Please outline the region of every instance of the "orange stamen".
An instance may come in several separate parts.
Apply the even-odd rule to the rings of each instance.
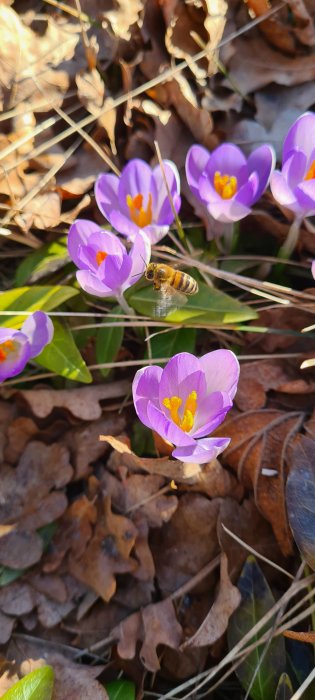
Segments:
[[[314,160],[311,165],[304,179],[305,180],[315,179],[315,160]]]
[[[129,194],[126,198],[126,201],[129,208],[131,220],[138,226],[142,228],[152,223],[152,196],[149,192],[147,208],[144,210],[143,203],[143,195],[139,193],[133,197]]]
[[[107,255],[107,253],[103,251],[98,251],[96,254],[96,262],[98,266],[100,266],[102,262],[106,259]]]
[[[216,192],[224,199],[229,199],[233,197],[237,190],[237,179],[235,176],[223,175],[218,171],[214,174],[214,179],[213,181]]]
[[[14,343],[12,340],[7,340],[0,344],[0,362],[2,362],[6,360],[7,356],[10,352],[14,351],[15,348]]]

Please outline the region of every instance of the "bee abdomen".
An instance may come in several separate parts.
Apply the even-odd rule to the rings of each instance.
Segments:
[[[194,278],[187,274],[183,272],[177,271],[174,279],[173,286],[178,290],[188,295],[192,295],[198,293],[198,284]]]

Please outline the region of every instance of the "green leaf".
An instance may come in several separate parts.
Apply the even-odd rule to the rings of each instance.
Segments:
[[[124,332],[124,327],[110,326],[116,319],[105,319],[105,321],[108,325],[102,327],[97,330],[96,339],[96,354],[97,364],[114,362],[122,343]],[[117,313],[117,320],[119,322],[119,314],[123,312],[120,307],[117,306],[113,308],[113,313]],[[105,378],[109,373],[111,368],[100,368],[101,373]]]
[[[157,451],[155,447],[153,437],[152,430],[143,425],[140,421],[135,421],[132,426],[131,445],[132,451],[139,456],[150,456],[157,457]]]
[[[245,564],[238,582],[238,587],[242,596],[241,604],[230,619],[228,635],[230,649],[241,640],[247,632],[253,628],[256,624],[274,604],[274,599],[268,584],[254,557],[249,556]],[[282,637],[277,637],[271,640],[266,652],[266,643],[262,644],[246,657],[245,661],[236,669],[236,673],[241,683],[246,690],[250,687],[250,697],[254,700],[274,700],[279,677],[285,669],[285,645]],[[264,627],[259,633],[252,638],[251,642],[257,641],[267,629],[271,629],[274,619],[269,622],[268,627]],[[255,681],[252,682],[255,673]]]
[[[14,569],[14,570],[4,566],[0,566],[0,587],[3,587],[8,585],[19,578],[24,574],[26,570],[24,569]]]
[[[58,240],[45,244],[39,249],[31,253],[21,262],[16,271],[15,276],[15,283],[17,286],[22,285],[27,281],[34,282],[43,277],[58,270],[70,261],[70,257],[68,253],[66,242],[66,237],[63,237]]]
[[[196,329],[190,328],[175,328],[173,329],[168,329],[168,332],[162,333],[154,336],[150,341],[152,354],[153,358],[171,357],[176,354],[183,351],[187,352],[194,353],[195,349],[197,332]]]
[[[0,293],[0,325],[13,328],[19,328],[25,320],[26,316],[13,315],[11,316],[1,316],[1,311],[28,311],[43,310],[47,312],[55,308],[80,292],[69,286],[35,286],[33,287],[21,287]]]
[[[256,312],[251,308],[241,303],[237,300],[218,290],[213,288],[209,288],[205,283],[199,283],[199,291],[196,295],[189,297],[187,303],[183,307],[171,312],[166,316],[166,320],[176,323],[181,323],[186,322],[200,324],[206,326],[221,323],[234,323],[258,318]],[[128,296],[128,303],[139,313],[153,317],[156,317],[155,310],[157,297],[157,293],[152,286],[136,290]]]
[[[35,670],[28,674],[22,679],[15,684],[2,696],[1,700],[51,700],[53,692],[54,680],[54,670],[49,666],[44,666]]]
[[[54,319],[54,335],[52,340],[36,358],[36,362],[49,370],[69,379],[86,383],[92,382],[92,376],[83,359],[74,341],[72,334],[69,329],[58,321]]]
[[[275,700],[290,700],[293,695],[293,690],[292,686],[291,681],[287,673],[283,673],[280,677],[275,696]]]
[[[135,700],[135,684],[131,681],[121,679],[123,680],[116,680],[106,683],[105,686],[109,699],[110,700]]]

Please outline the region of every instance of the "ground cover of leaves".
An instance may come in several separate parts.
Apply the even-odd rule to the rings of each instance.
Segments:
[[[314,570],[314,544],[305,512],[302,525],[296,525],[297,503],[310,505],[301,491],[301,474],[307,475],[310,499],[314,495],[315,385],[313,368],[300,371],[301,361],[314,357],[314,337],[300,331],[312,323],[314,305],[309,268],[315,253],[313,223],[302,227],[290,283],[295,292],[289,305],[263,300],[250,333],[235,329],[206,331],[197,347],[206,352],[219,342],[240,349],[244,357],[235,405],[222,427],[222,435],[232,436],[231,444],[219,460],[202,466],[169,460],[167,444],[139,430],[130,401],[130,387],[135,368],[126,365],[104,378],[97,367],[92,332],[81,345],[86,363],[92,365],[93,387],[42,378],[37,382],[6,385],[1,389],[0,556],[0,696],[28,672],[48,663],[55,669],[54,700],[107,699],[104,683],[123,675],[136,683],[137,695],[174,693],[178,685],[219,665],[227,653],[227,628],[242,599],[238,584],[250,547],[294,577],[301,562],[291,531],[308,563]],[[0,280],[3,289],[34,283],[66,284],[71,275],[66,253],[47,256],[45,266],[28,265],[26,253],[61,241],[78,214],[104,225],[91,192],[97,175],[108,170],[119,171],[127,160],[136,157],[154,162],[156,139],[164,158],[172,158],[183,176],[186,151],[196,141],[211,150],[223,140],[236,142],[249,151],[265,140],[273,144],[280,158],[283,137],[295,118],[315,105],[315,14],[312,0],[289,1],[264,20],[277,3],[171,0],[104,3],[98,1],[29,3],[0,2],[1,202]],[[240,275],[252,270],[262,252],[266,257],[257,276],[262,280],[269,274],[276,247],[284,241],[290,222],[290,212],[278,208],[271,195],[266,193],[256,211],[242,223],[243,256],[227,262],[225,270]],[[193,197],[182,176],[183,220],[202,231],[202,246],[213,234],[206,211]],[[287,594],[288,582],[285,574],[264,561],[259,564],[276,600]],[[115,358],[121,363],[139,360],[136,343],[126,337]],[[242,698],[246,696],[234,674],[231,686],[222,684],[225,697]],[[257,324],[268,329],[266,335],[254,332]],[[140,442],[151,447],[136,455]],[[261,240],[256,250],[253,233]],[[244,301],[250,300],[247,284]],[[25,257],[25,267],[16,266]]]

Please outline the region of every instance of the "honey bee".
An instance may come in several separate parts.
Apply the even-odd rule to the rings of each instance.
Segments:
[[[146,267],[145,274],[146,280],[153,281],[154,289],[159,292],[159,297],[156,306],[156,314],[159,316],[165,316],[171,311],[185,304],[188,296],[195,295],[198,291],[198,284],[196,280],[188,274],[175,269],[168,265],[164,264],[151,263]]]

